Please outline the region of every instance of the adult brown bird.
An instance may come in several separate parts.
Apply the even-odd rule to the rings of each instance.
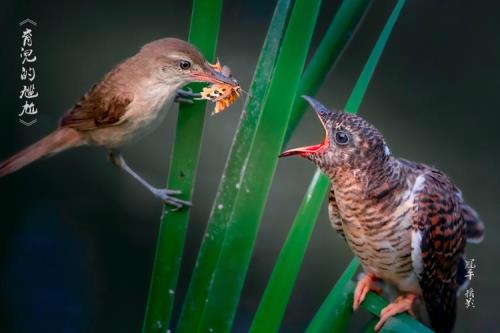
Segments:
[[[236,81],[219,73],[208,63],[197,49],[183,40],[172,38],[165,38],[145,44],[138,53],[122,62],[105,75],[103,79],[94,85],[62,118],[57,129],[37,142],[0,163],[0,177],[7,175],[41,158],[61,152],[67,149],[83,145],[94,145],[106,147],[110,151],[109,156],[113,164],[130,174],[156,196],[165,202],[179,208],[190,203],[174,197],[180,191],[155,188],[137,174],[128,166],[120,153],[120,149],[124,144],[145,134],[159,126],[165,115],[169,105],[176,99],[184,100],[198,95],[180,89],[189,82],[221,83],[237,86]]]
[[[370,289],[378,292],[376,281],[381,280],[395,287],[399,295],[395,300],[381,311],[380,319],[375,328],[379,330],[390,317],[402,312],[411,311],[416,300],[422,300],[431,326],[437,332],[450,332],[455,324],[457,293],[465,281],[464,249],[466,241],[481,242],[484,232],[484,226],[476,212],[464,202],[460,191],[443,172],[426,165],[397,158],[392,155],[382,135],[376,128],[361,117],[339,111],[330,111],[313,98],[305,97],[317,113],[326,133],[325,139],[321,144],[284,151],[281,156],[299,155],[314,162],[331,179],[331,190],[329,196],[329,215],[333,227],[346,241],[352,250],[360,259],[365,275],[358,283],[355,290],[353,307],[356,311]]]

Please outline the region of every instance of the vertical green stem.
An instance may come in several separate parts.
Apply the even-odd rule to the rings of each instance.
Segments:
[[[272,157],[277,156],[282,146],[291,110],[311,40],[321,1],[297,0],[294,6],[277,61],[276,66],[258,125],[256,133],[249,152],[247,161],[244,166],[238,192],[231,216],[219,260],[209,284],[209,292],[198,332],[206,332],[212,330],[216,332],[228,332],[231,327],[251,255],[257,232],[278,159]]]
[[[250,88],[246,104],[242,113],[238,130],[235,136],[216,197],[207,228],[206,235],[203,240],[178,325],[177,332],[191,333],[197,329],[208,292],[208,286],[219,257],[233,203],[236,196],[242,167],[246,163],[247,155],[254,137],[256,128],[261,115],[265,97],[272,75],[291,7],[291,0],[278,0],[261,52]]]
[[[168,211],[166,206],[162,215],[157,242],[157,246],[143,328],[143,333],[164,332],[169,328],[170,319],[175,299],[175,294],[189,216],[189,209],[185,208],[175,212]],[[167,186],[171,189],[178,189],[182,191],[182,198],[189,200],[192,196],[199,157],[205,116],[205,103],[198,102],[191,105],[187,104],[181,105],[178,117],[177,128]],[[197,47],[210,61],[214,61],[222,7],[222,0],[205,1],[201,0],[193,0],[191,24],[189,34],[189,41]]]

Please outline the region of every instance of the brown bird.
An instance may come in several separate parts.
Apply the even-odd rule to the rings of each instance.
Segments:
[[[339,111],[331,111],[311,97],[304,97],[316,111],[326,132],[325,140],[318,145],[293,149],[284,152],[280,156],[300,155],[316,164],[331,179],[331,189],[329,195],[329,215],[334,229],[344,238],[351,249],[359,258],[365,274],[355,289],[353,307],[355,311],[363,301],[368,291],[380,291],[374,282],[381,280],[395,287],[399,296],[381,311],[380,318],[375,330],[380,329],[387,319],[399,313],[411,310],[416,300],[422,300],[431,326],[437,332],[451,332],[455,321],[457,292],[465,280],[464,251],[466,240],[470,242],[481,242],[484,232],[484,226],[476,212],[463,201],[461,192],[443,172],[429,166],[397,158],[392,155],[380,132],[361,117]]]
[[[136,173],[128,166],[120,153],[120,149],[124,144],[149,132],[159,126],[165,115],[169,105],[175,100],[190,102],[189,98],[200,96],[180,89],[189,82],[206,82],[238,86],[236,81],[221,74],[210,65],[196,48],[184,41],[173,38],[164,38],[144,45],[138,53],[119,64],[106,74],[103,79],[94,85],[62,118],[57,129],[37,142],[0,163],[0,177],[7,175],[43,157],[49,156],[71,148],[83,145],[94,145],[106,147],[110,151],[109,158],[114,165],[127,172],[156,196],[165,202],[179,208],[190,203],[171,196],[181,192],[174,190],[155,188]]]

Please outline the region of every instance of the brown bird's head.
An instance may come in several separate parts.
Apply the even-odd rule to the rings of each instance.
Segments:
[[[154,80],[179,87],[191,82],[205,82],[217,84],[228,84],[233,86],[237,86],[237,81],[220,73],[213,68],[196,48],[187,42],[174,38],[164,38],[149,43],[143,46],[139,53],[134,57],[136,62],[141,62],[137,66],[150,73]]]
[[[337,168],[360,169],[368,167],[376,161],[383,161],[389,158],[390,152],[386,145],[382,135],[375,127],[362,118],[358,116],[340,111],[333,111],[328,109],[315,99],[307,96],[303,96],[309,103],[316,112],[322,124],[325,131],[325,137],[322,143],[315,145],[302,147],[288,150],[279,155],[280,157],[296,155],[306,158],[312,161],[326,173],[329,174]]]

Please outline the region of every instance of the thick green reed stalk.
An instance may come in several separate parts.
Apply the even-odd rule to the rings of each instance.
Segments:
[[[143,333],[165,333],[170,324],[170,319],[175,299],[175,294],[189,217],[189,208],[184,208],[175,212],[168,211],[168,207],[164,207],[157,240],[157,246],[143,328]],[[176,133],[167,185],[167,188],[178,189],[182,191],[182,199],[190,200],[194,186],[202,139],[205,115],[206,102],[197,102],[193,104],[181,104],[179,112]],[[214,61],[222,7],[222,0],[205,1],[201,0],[194,0],[189,35],[189,41],[197,47],[209,61]],[[197,91],[201,85],[193,85]]]

